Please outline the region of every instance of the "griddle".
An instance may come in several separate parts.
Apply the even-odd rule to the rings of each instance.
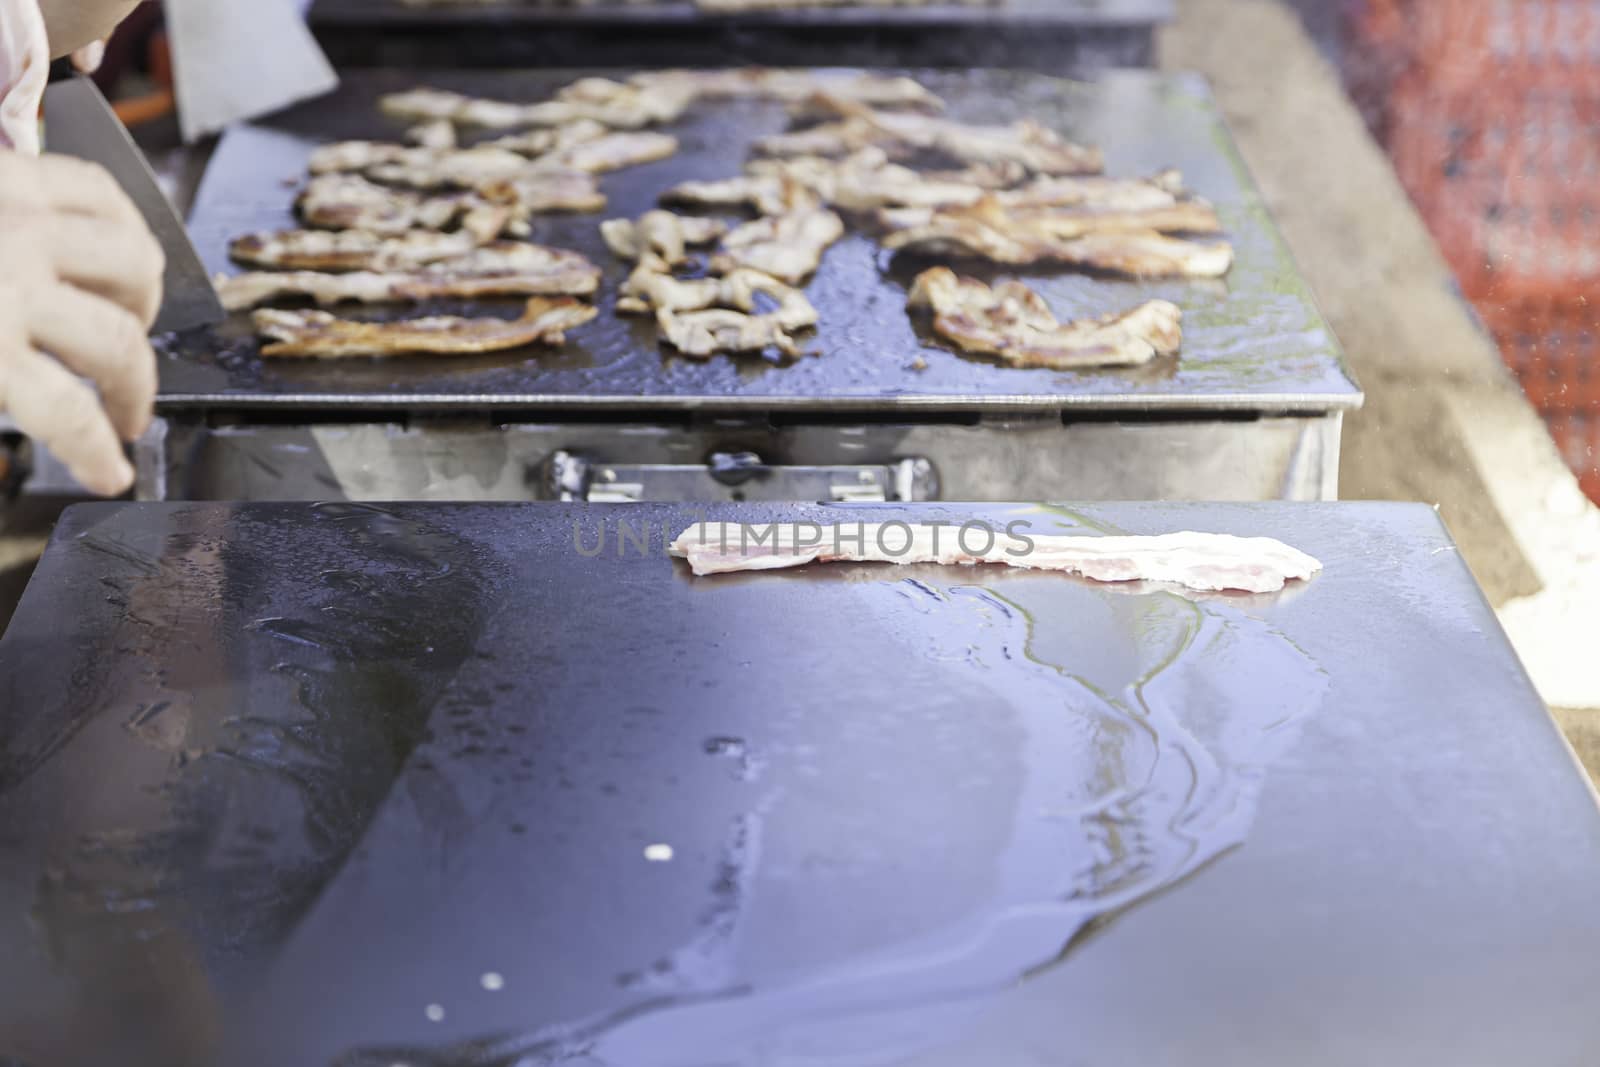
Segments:
[[[917,75],[949,101],[956,119],[995,123],[1030,115],[1074,137],[1104,146],[1110,173],[1137,175],[1178,166],[1194,190],[1215,202],[1239,257],[1225,283],[1134,282],[1030,271],[1020,275],[1064,313],[1100,314],[1160,296],[1185,307],[1183,355],[1134,370],[1059,371],[1003,367],[955,352],[916,327],[904,311],[906,287],[925,260],[886,254],[867,236],[853,233],[830,250],[807,291],[821,312],[822,325],[804,344],[820,354],[782,367],[751,359],[684,360],[662,350],[649,319],[621,317],[611,309],[627,270],[603,246],[597,224],[601,217],[642,215],[672,183],[739,174],[753,137],[787,128],[784,106],[771,102],[704,103],[671,129],[683,146],[672,159],[606,176],[602,185],[611,202],[604,214],[539,218],[534,240],[581,251],[605,268],[597,321],[572,332],[565,349],[474,358],[263,363],[244,315],[219,332],[186,335],[164,354],[158,403],[164,411],[201,407],[483,410],[489,407],[596,413],[635,410],[842,413],[1048,411],[1329,414],[1359,405],[1360,393],[1244,170],[1201,79],[1115,72],[1086,85],[1021,72],[979,71]],[[399,138],[403,127],[377,114],[380,94],[425,83],[508,100],[544,99],[582,71],[417,73],[389,71],[350,74],[337,94],[225,135],[198,194],[190,227],[203,259],[215,270],[227,270],[226,242],[238,233],[291,226],[292,183],[303,175],[306,156],[318,142],[355,137]],[[418,312],[457,312],[475,306],[440,302]],[[971,262],[960,269],[992,279],[996,272]],[[498,313],[512,315],[518,302],[506,301]]]
[[[575,5],[528,0],[426,8],[409,6],[397,0],[317,0],[310,9],[308,22],[321,43],[340,67],[567,66],[574,64],[723,66],[734,62],[800,66],[823,64],[1026,67],[1056,73],[1101,68],[1154,65],[1154,28],[1172,18],[1172,0],[1009,0],[988,4],[938,4],[921,7],[852,7],[736,13],[704,13],[685,0]]]
[[[67,511],[0,647],[0,1057],[8,1062],[227,1067],[806,1064],[1262,1064],[1587,1062],[1600,1034],[1586,991],[1600,981],[1600,810],[1435,513],[1422,505],[746,506],[336,505],[86,505]],[[1308,584],[1266,597],[1201,597],[1010,570],[856,565],[695,580],[660,545],[699,515],[759,521],[972,520],[1083,532],[1198,530],[1274,535],[1318,556],[1327,569]]]

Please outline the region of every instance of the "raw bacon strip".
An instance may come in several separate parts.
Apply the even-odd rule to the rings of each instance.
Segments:
[[[1176,354],[1181,342],[1181,309],[1163,300],[1152,300],[1128,312],[1061,324],[1041,297],[1018,281],[1004,282],[992,288],[978,280],[958,276],[946,267],[925,270],[913,283],[908,306],[933,310],[935,331],[966,351],[993,355],[1014,366],[1055,368],[1140,365],[1160,355]]]
[[[501,242],[410,273],[361,272],[336,274],[309,271],[248,273],[215,279],[218,293],[226,309],[238,310],[288,296],[309,296],[322,305],[349,301],[366,303],[417,302],[440,298],[466,298],[491,296],[590,295],[597,289],[601,271],[579,253],[518,242]]]
[[[1272,538],[1189,532],[1150,536],[1012,535],[988,528],[970,531],[964,540],[983,551],[968,552],[956,527],[892,522],[828,525],[777,522],[768,526],[702,522],[686,530],[671,544],[671,554],[686,559],[696,575],[795,567],[818,561],[961,564],[995,563],[1024,568],[1061,571],[1104,582],[1146,581],[1172,583],[1198,591],[1273,592],[1291,580],[1307,580],[1322,569],[1318,560]]]
[[[258,333],[277,342],[262,347],[263,357],[335,358],[408,354],[467,355],[513,349],[536,343],[559,345],[564,341],[564,332],[591,320],[597,313],[594,308],[570,297],[536,297],[528,301],[523,315],[515,320],[438,316],[404,321],[372,323],[341,319],[321,311],[260,310],[253,316]]]

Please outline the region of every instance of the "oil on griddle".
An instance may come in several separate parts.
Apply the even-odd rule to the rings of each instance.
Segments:
[[[1138,176],[1177,166],[1194,192],[1215,203],[1238,260],[1226,282],[1127,281],[1038,268],[1002,272],[973,261],[952,261],[962,272],[987,280],[1015,276],[1037,290],[1064,317],[1100,315],[1158,297],[1174,301],[1185,311],[1183,355],[1131,370],[1018,369],[955,353],[912,322],[905,309],[906,290],[917,271],[939,260],[888,254],[870,237],[853,231],[830,249],[807,291],[823,320],[803,344],[820,355],[781,366],[753,359],[689,362],[662,351],[653,323],[613,314],[616,292],[629,270],[605,249],[597,228],[602,217],[636,217],[654,206],[661,191],[683,180],[724,178],[740,173],[754,138],[789,128],[788,110],[776,102],[722,101],[692,107],[683,120],[663,128],[680,139],[680,152],[668,159],[601,177],[610,203],[601,215],[538,216],[531,236],[536,242],[577,250],[605,268],[596,321],[572,332],[562,350],[446,361],[409,359],[300,367],[263,366],[246,322],[236,320],[214,337],[191,335],[168,344],[162,392],[163,403],[369,402],[378,404],[476,401],[574,407],[773,407],[824,403],[842,409],[995,402],[1011,406],[1121,398],[1125,407],[1259,406],[1262,397],[1289,407],[1308,394],[1355,400],[1338,351],[1249,185],[1200,84],[1140,74],[1115,74],[1086,86],[1034,75],[981,71],[915,75],[949,103],[949,116],[972,123],[1004,123],[1030,116],[1076,140],[1103,146],[1110,174]],[[411,73],[383,72],[351,76],[338,94],[229,135],[217,154],[191,223],[209,267],[227,270],[226,241],[244,232],[293,226],[288,205],[310,149],[320,142],[347,138],[399,139],[403,127],[378,113],[377,98],[425,80]],[[584,71],[427,74],[427,83],[491,99],[544,100]],[[431,313],[483,313],[485,302],[442,301],[415,308],[339,312],[354,317],[395,318]]]

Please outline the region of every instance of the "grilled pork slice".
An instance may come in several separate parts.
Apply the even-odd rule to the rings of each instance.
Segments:
[[[610,219],[601,223],[602,236],[610,250],[622,260],[637,261],[649,254],[660,258],[668,267],[677,266],[686,261],[689,247],[711,243],[725,234],[729,227],[719,220],[692,216],[681,216],[662,210],[651,210],[636,220]]]
[[[406,273],[363,272],[331,274],[308,271],[288,272],[256,272],[215,279],[220,299],[228,310],[238,310],[286,297],[308,297],[320,304],[407,302],[418,302],[441,298],[548,295],[590,295],[597,289],[601,271],[577,252],[508,241],[479,249],[460,257]]]
[[[810,190],[777,174],[746,174],[735,178],[705,181],[685,181],[669,189],[660,196],[661,203],[708,208],[730,208],[753,207],[760,215],[773,216],[801,207],[816,206],[817,198]]]
[[[1059,263],[1085,269],[1143,277],[1222,277],[1230,269],[1234,252],[1226,242],[1203,243],[1168,236],[1150,229],[1133,229],[1129,219],[1120,215],[1100,216],[1088,211],[1050,218],[1028,213],[1012,214],[988,198],[976,205],[918,215],[913,210],[880,212],[880,217],[893,231],[882,240],[885,248],[930,254],[974,256],[1009,265]]]
[[[521,317],[514,320],[438,316],[395,322],[373,323],[345,320],[321,311],[260,310],[253,314],[256,330],[276,343],[262,346],[263,357],[334,358],[412,354],[463,355],[502,351],[534,344],[561,345],[565,332],[591,320],[597,313],[594,308],[571,297],[535,297],[529,300]]]
[[[283,270],[386,272],[412,270],[437,261],[463,256],[472,251],[478,243],[470,232],[441,233],[415,230],[391,238],[357,230],[292,230],[244,235],[230,243],[230,257],[238,263]]]
[[[1024,568],[1059,571],[1102,582],[1152,581],[1176,584],[1197,591],[1274,592],[1290,581],[1307,581],[1322,569],[1318,560],[1276,539],[1193,532],[1145,536],[1095,536],[1060,534],[1015,535],[995,529],[992,543],[985,532],[973,531],[964,540],[947,525],[850,523],[823,527],[807,523],[778,523],[765,526],[704,522],[687,528],[671,545],[671,554],[686,559],[696,575],[787,568],[820,561],[958,564],[994,563]]]
[[[844,225],[840,217],[831,211],[813,208],[755,220],[735,228],[722,239],[721,252],[712,259],[710,266],[714,273],[727,274],[738,268],[754,269],[791,285],[799,285],[817,269],[825,251],[844,234]]]
[[[616,310],[623,313],[682,312],[721,308],[751,313],[757,310],[757,296],[764,297],[777,305],[770,315],[783,330],[791,332],[815,326],[818,320],[817,311],[803,292],[757,271],[737,270],[723,277],[707,277],[683,280],[672,277],[664,261],[647,255],[635,269],[621,290]]]
[[[639,73],[629,78],[630,84],[649,90],[687,91],[703,99],[760,98],[799,103],[819,92],[825,92],[834,98],[879,107],[902,107],[933,111],[941,110],[944,102],[912,78],[871,73],[830,72],[765,68],[735,68],[720,70],[668,70]]]
[[[786,356],[799,356],[799,349],[774,315],[752,315],[730,310],[717,309],[675,313],[664,309],[657,312],[657,323],[663,339],[688,358],[707,359],[718,353],[733,354],[777,349]]]
[[[1181,342],[1181,311],[1177,306],[1162,300],[1149,301],[1134,310],[1097,319],[1060,323],[1042,298],[1020,282],[1009,281],[992,288],[978,280],[958,276],[948,268],[936,267],[919,274],[910,290],[909,308],[932,310],[934,331],[966,351],[996,356],[1010,365],[1059,369],[1098,366],[1127,366],[1143,364],[1159,356],[1175,354]]]

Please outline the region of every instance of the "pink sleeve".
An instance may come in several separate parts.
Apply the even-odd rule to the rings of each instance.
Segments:
[[[43,20],[35,0],[0,0],[0,146],[35,155],[40,151],[38,121],[40,101],[48,78],[49,52]]]

